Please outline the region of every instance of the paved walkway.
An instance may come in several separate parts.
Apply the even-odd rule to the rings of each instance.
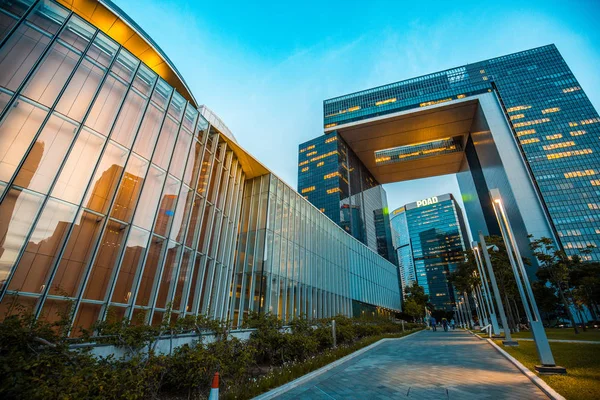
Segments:
[[[293,399],[377,399],[536,399],[547,399],[546,395],[514,366],[486,342],[478,339],[463,331],[445,332],[439,330],[436,332],[424,331],[401,340],[387,341],[357,357],[277,397],[278,400]]]

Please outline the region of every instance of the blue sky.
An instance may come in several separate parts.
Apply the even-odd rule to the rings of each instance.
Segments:
[[[113,0],[152,37],[176,65],[198,100],[216,112],[234,133],[241,145],[292,186],[296,188],[298,144],[322,133],[322,103],[324,99],[554,42],[597,109],[600,109],[600,1],[468,1],[464,2],[426,1],[315,1],[294,2]],[[450,192],[459,197],[458,185],[452,175],[386,186],[390,209],[424,197]]]

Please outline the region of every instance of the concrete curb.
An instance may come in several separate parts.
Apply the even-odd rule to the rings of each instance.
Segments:
[[[552,342],[561,343],[584,344],[600,344],[600,341],[590,341],[574,340],[554,339],[548,339],[549,342],[554,343]],[[535,341],[531,338],[517,338],[514,340],[521,341],[525,341],[531,342]]]
[[[550,399],[557,400],[566,400],[563,396],[558,393],[553,389],[545,382],[526,367],[521,363],[496,344],[490,339],[484,339],[491,345],[501,354],[512,363],[526,376],[547,395]]]
[[[306,382],[362,354],[372,349],[385,342],[391,341],[401,340],[424,331],[420,330],[399,338],[385,338],[354,352],[320,368],[283,385],[262,394],[254,398],[254,400],[266,400],[271,399],[297,387]]]

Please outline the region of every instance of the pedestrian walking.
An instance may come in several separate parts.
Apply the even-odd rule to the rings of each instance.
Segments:
[[[430,318],[430,324],[432,331],[437,331],[436,323],[436,319],[432,316]]]
[[[449,331],[448,330],[448,322],[446,318],[443,318],[442,321],[442,325],[445,332]]]
[[[453,317],[450,322],[451,328],[453,330],[455,330],[455,321]]]

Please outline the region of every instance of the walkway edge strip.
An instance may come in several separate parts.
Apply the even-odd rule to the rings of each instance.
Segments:
[[[262,394],[254,398],[254,400],[266,400],[271,399],[293,389],[310,380],[364,353],[385,342],[390,341],[401,340],[422,332],[422,330],[418,331],[399,338],[384,338],[372,344],[354,352],[320,368],[283,385]]]
[[[544,381],[539,377],[532,372],[519,361],[504,350],[490,339],[484,339],[489,343],[501,354],[512,363],[538,387],[550,398],[554,400],[566,400],[565,398],[553,389]]]

